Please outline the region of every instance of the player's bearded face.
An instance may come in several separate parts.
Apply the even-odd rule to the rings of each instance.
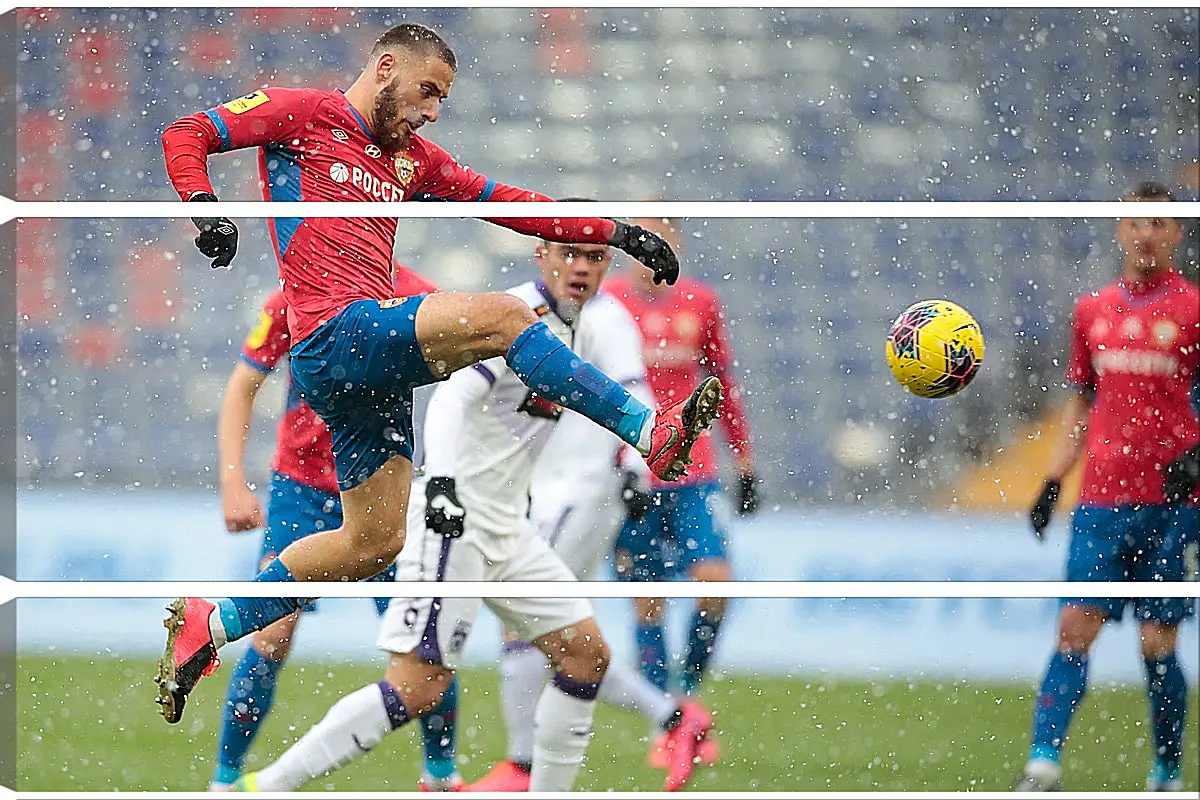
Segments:
[[[418,114],[414,114],[415,119],[411,119],[402,111],[401,78],[396,78],[382,87],[376,97],[373,113],[373,126],[380,144],[389,152],[398,152],[407,145],[415,131],[424,121]]]
[[[1117,240],[1125,254],[1127,263],[1142,273],[1151,273],[1172,263],[1173,252],[1179,243],[1182,228],[1176,219],[1161,217],[1150,217],[1148,218],[1124,218],[1119,221],[1117,227]]]

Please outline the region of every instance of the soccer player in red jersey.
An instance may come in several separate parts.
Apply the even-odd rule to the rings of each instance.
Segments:
[[[519,378],[545,398],[583,414],[637,448],[657,476],[672,481],[684,473],[692,445],[717,413],[722,388],[716,379],[705,381],[689,396],[655,412],[572,352],[522,301],[504,293],[439,293],[397,298],[390,282],[396,218],[280,218],[270,226],[280,257],[281,286],[288,305],[292,379],[330,430],[343,511],[342,527],[313,534],[286,547],[255,579],[265,581],[360,580],[381,572],[401,551],[412,472],[412,390],[487,358],[503,356]],[[455,77],[456,59],[448,45],[430,28],[406,23],[389,30],[376,43],[361,74],[346,92],[268,88],[171,124],[162,136],[168,175],[182,199],[209,207],[216,199],[206,170],[210,153],[259,146],[262,183],[267,200],[397,201],[418,200],[551,200],[542,194],[500,184],[462,166],[416,131],[436,119]],[[180,598],[169,607],[167,646],[156,677],[162,714],[170,722],[180,721],[186,697],[200,678],[216,670],[218,648],[296,611],[305,598]],[[496,219],[497,224],[550,241],[609,244],[653,268],[657,280],[676,281],[679,262],[662,238],[635,226],[600,218]],[[197,245],[217,266],[229,266],[236,251],[237,229],[227,217],[197,217]],[[418,715],[430,709],[407,709],[397,696],[396,720]]]
[[[748,515],[756,512],[758,502],[749,428],[742,398],[732,370],[733,357],[726,338],[722,306],[713,287],[693,279],[683,279],[671,286],[657,286],[650,271],[636,265],[608,282],[605,289],[621,300],[636,320],[643,335],[648,378],[657,402],[669,403],[687,395],[689,386],[709,375],[718,377],[726,390],[720,419],[739,478],[738,513]],[[662,581],[681,575],[693,581],[727,581],[732,578],[727,554],[728,504],[718,480],[718,447],[712,438],[706,434],[697,441],[686,480],[671,484],[656,480],[649,512],[638,519],[628,519],[617,537],[615,559],[618,578],[635,581]],[[715,645],[726,602],[722,598],[698,599],[678,680],[678,688],[686,697],[696,694]],[[664,600],[653,598],[635,598],[636,634],[642,670],[650,682],[667,691],[670,676],[664,634]],[[673,758],[691,759],[691,750],[671,746],[670,740],[662,736],[650,755],[653,766],[670,768]],[[680,245],[680,233],[672,220],[636,220],[665,239],[677,251]],[[696,751],[706,762],[716,758],[714,740],[700,742]]]
[[[1079,505],[1073,513],[1066,577],[1069,581],[1184,581],[1200,532],[1200,511],[1194,494],[1200,479],[1200,425],[1195,404],[1200,362],[1200,290],[1175,270],[1173,256],[1183,237],[1179,220],[1153,214],[1166,208],[1149,206],[1174,199],[1162,184],[1142,183],[1123,199],[1139,203],[1145,216],[1121,218],[1116,224],[1116,239],[1125,256],[1120,279],[1080,297],[1075,307],[1067,379],[1075,389],[1065,413],[1065,432],[1054,450],[1040,497],[1031,512],[1032,527],[1040,540],[1052,516],[1062,480],[1087,448]],[[1179,624],[1195,614],[1195,599],[1078,597],[1061,600],[1056,649],[1046,671],[1035,709],[1030,757],[1014,788],[1025,791],[1049,791],[1061,789],[1060,755],[1073,717],[1087,692],[1088,652],[1106,620],[1120,620],[1130,603],[1140,630],[1156,759],[1148,779],[1149,791],[1182,790],[1181,764],[1188,686],[1175,653]]]
[[[291,542],[317,531],[339,528],[342,516],[329,430],[289,380],[286,408],[279,422],[259,569]],[[244,468],[245,452],[252,424],[254,404],[267,377],[287,355],[290,342],[286,317],[287,303],[279,289],[266,298],[259,320],[242,345],[241,357],[227,383],[218,423],[221,495],[226,529],[233,534],[262,528],[265,519],[260,501],[247,484]],[[226,790],[241,776],[246,755],[272,708],[279,677],[293,644],[299,610],[255,633],[230,678],[223,710],[215,767],[209,788],[214,791]],[[451,786],[464,784],[453,765],[453,743],[443,741],[453,728],[445,723],[446,712],[452,713],[457,686],[452,684],[436,712],[421,718],[426,754],[425,786]],[[395,290],[400,295],[436,292],[436,285],[398,263],[395,267]],[[394,565],[371,580],[393,580]],[[375,599],[380,614],[387,610],[387,598]]]

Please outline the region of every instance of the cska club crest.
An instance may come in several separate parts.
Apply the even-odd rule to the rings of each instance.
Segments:
[[[405,154],[397,154],[394,159],[394,167],[396,175],[401,185],[407,187],[412,181],[415,175],[416,168],[416,164],[412,158]]]
[[[1161,320],[1154,323],[1152,327],[1152,334],[1156,342],[1160,348],[1168,348],[1172,346],[1179,335],[1180,331],[1179,327],[1173,322],[1169,320]]]

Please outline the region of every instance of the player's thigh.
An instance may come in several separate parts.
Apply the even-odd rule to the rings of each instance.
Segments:
[[[1128,573],[1131,551],[1129,537],[1129,509],[1081,506],[1076,508],[1072,517],[1071,537],[1066,568],[1066,581],[1100,584],[1130,579]],[[1107,619],[1120,620],[1128,603],[1124,598],[1072,596],[1061,599],[1061,607],[1072,605],[1098,610]]]
[[[676,500],[671,509],[670,523],[681,570],[693,579],[727,579],[729,521],[732,513],[728,498],[716,483],[709,483],[683,487],[676,490]]]
[[[506,629],[523,641],[532,642],[547,634],[568,628],[594,615],[590,600],[582,598],[536,596],[521,598],[489,598],[484,601],[488,607],[500,620]],[[488,570],[485,580],[509,583],[534,582],[577,583],[574,575],[543,539],[530,534],[525,536],[510,558]]]
[[[520,333],[537,321],[537,317],[524,301],[507,293],[492,292],[476,293],[440,292],[429,296],[417,311],[415,322],[416,335],[428,367],[436,375],[444,377],[457,370],[488,358],[504,355]]]
[[[1137,508],[1136,529],[1139,534],[1139,551],[1135,560],[1131,579],[1136,581],[1176,583],[1192,579],[1194,566],[1190,561],[1192,542],[1196,530],[1200,528],[1200,508],[1182,506],[1153,505]],[[1165,626],[1174,626],[1196,614],[1196,598],[1139,598],[1134,600],[1134,613],[1138,620]]]
[[[667,521],[669,510],[667,499],[668,492],[654,492],[650,509],[645,516],[637,520],[626,518],[617,535],[614,547],[614,566],[617,579],[638,582],[668,580],[671,576],[668,567],[668,550],[670,546]]]
[[[365,481],[396,456],[413,459],[412,389],[438,380],[429,370],[417,342],[414,319],[426,295],[392,301],[358,300],[293,348],[291,356],[291,375],[303,398],[330,428],[339,487],[344,493]]]
[[[422,526],[415,529],[397,561],[396,589],[423,596],[394,597],[382,618],[377,644],[380,649],[393,654],[412,654],[424,661],[457,670],[467,638],[475,623],[480,603],[479,598],[443,598],[438,596],[438,584],[442,581],[479,581],[485,579],[485,562],[479,552],[469,541],[442,536]]]

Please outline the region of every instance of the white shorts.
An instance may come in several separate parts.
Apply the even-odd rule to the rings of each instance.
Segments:
[[[498,617],[506,629],[528,642],[593,617],[592,605],[587,599],[542,597],[511,599],[425,597],[393,598],[383,618],[377,646],[387,652],[401,654],[416,652],[422,659],[456,670],[482,602]],[[520,533],[519,545],[508,549],[511,555],[500,562],[487,559],[474,542],[488,532],[472,528],[468,511],[465,536],[455,540],[430,531],[424,526],[424,498],[414,494],[409,520],[408,540],[398,560],[396,582],[402,586],[424,583],[434,592],[437,581],[576,581],[572,573],[542,539],[533,535],[529,527]],[[413,524],[416,508],[420,508],[419,524]]]
[[[537,535],[545,540],[578,579],[585,581],[598,579],[601,565],[612,557],[614,541],[625,515],[624,505],[620,498],[622,475],[612,470],[597,480],[562,482],[557,485],[535,486],[531,501],[530,518]]]

